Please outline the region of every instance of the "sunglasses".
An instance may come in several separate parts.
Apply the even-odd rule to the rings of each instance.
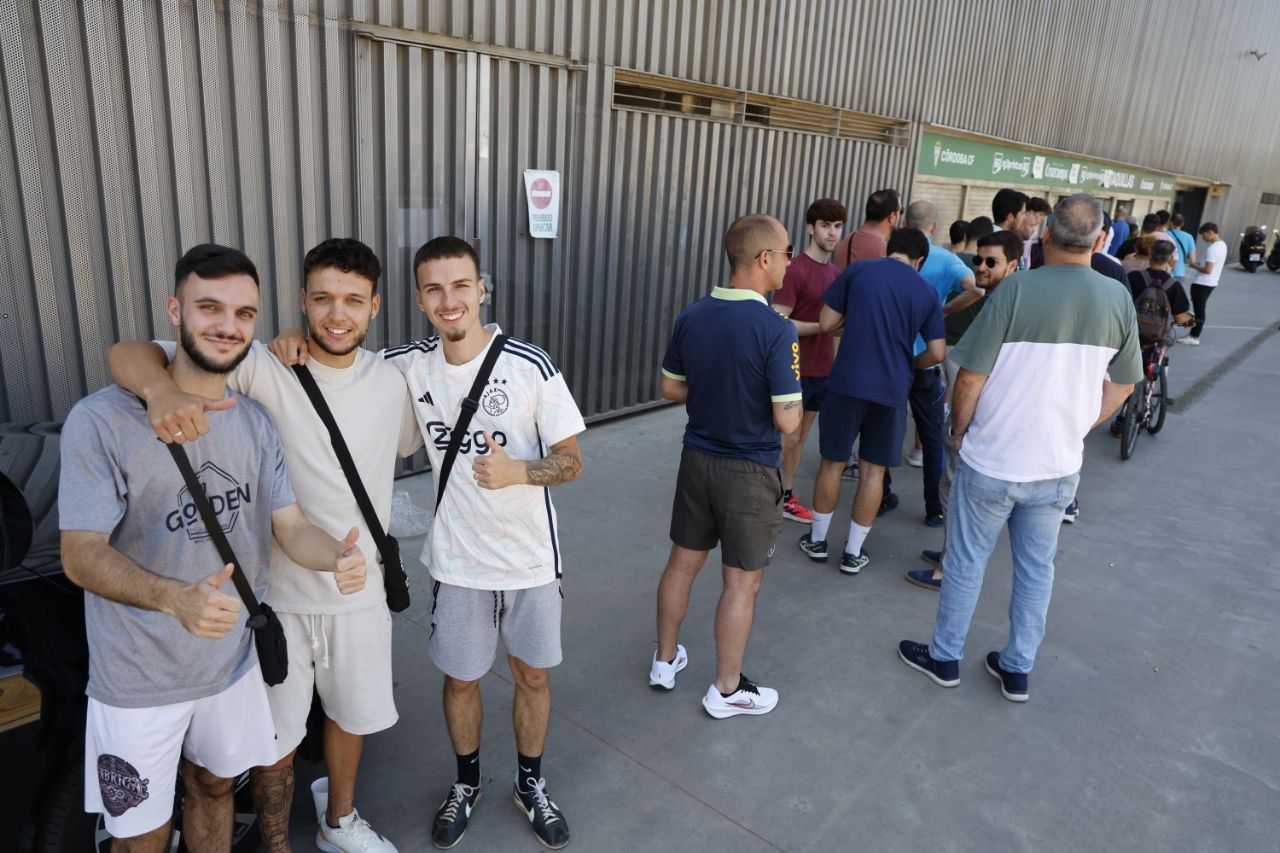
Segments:
[[[794,252],[792,243],[782,250],[766,249],[760,251],[755,257],[757,260],[762,254],[769,253],[780,253],[785,255],[788,260],[792,259]]]
[[[1000,263],[998,259],[990,257],[985,257],[975,256],[973,260],[972,265],[976,268],[982,267],[984,264],[989,269],[994,269]]]

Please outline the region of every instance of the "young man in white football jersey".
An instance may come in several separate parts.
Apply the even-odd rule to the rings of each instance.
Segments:
[[[586,427],[561,373],[544,350],[514,338],[505,338],[447,480],[422,557],[435,581],[429,653],[444,675],[444,712],[457,759],[458,777],[435,816],[431,841],[442,849],[459,843],[481,791],[479,757],[482,711],[479,681],[492,667],[501,635],[515,683],[513,716],[518,755],[514,800],[542,844],[555,850],[569,842],[569,829],[557,805],[549,799],[540,764],[552,705],[547,671],[560,662],[561,564],[555,514],[548,488],[577,479],[583,467],[576,436]],[[479,319],[486,292],[474,248],[457,237],[439,237],[423,245],[415,255],[416,300],[438,335],[384,351],[387,359],[405,373],[434,473],[439,477],[453,429],[479,371],[500,329]]]

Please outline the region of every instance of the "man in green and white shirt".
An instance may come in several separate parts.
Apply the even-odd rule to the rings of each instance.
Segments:
[[[1135,311],[1128,291],[1089,268],[1091,256],[1102,244],[1102,207],[1093,197],[1078,193],[1059,202],[1046,226],[1044,267],[1011,275],[994,294],[950,356],[960,368],[954,391],[950,440],[960,459],[952,496],[943,584],[932,644],[901,642],[898,653],[903,661],[945,687],[959,684],[958,665],[987,564],[1002,527],[1008,522],[1013,560],[1010,637],[1004,650],[986,655],[986,670],[1000,681],[1003,695],[1011,701],[1026,701],[1028,676],[1043,637],[1054,572],[1053,560],[1063,511],[1072,500],[1079,480],[1085,434],[1112,415],[1143,375]]]

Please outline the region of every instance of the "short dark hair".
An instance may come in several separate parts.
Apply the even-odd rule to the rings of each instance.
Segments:
[[[416,251],[413,262],[413,269],[416,287],[417,271],[423,263],[435,260],[466,257],[470,258],[475,266],[478,279],[480,272],[480,263],[477,253],[470,243],[456,236],[442,236],[431,239],[424,244]]]
[[[1185,218],[1179,213],[1174,212],[1171,216],[1170,223],[1174,229],[1181,229],[1185,224]]]
[[[359,240],[348,238],[331,238],[320,243],[307,252],[303,263],[304,285],[313,271],[332,268],[347,273],[352,273],[369,281],[372,288],[371,292],[376,292],[378,280],[382,272],[382,266],[377,256],[371,248]]]
[[[1015,189],[1006,187],[999,190],[995,195],[992,202],[993,222],[998,223],[1004,222],[1008,217],[1021,211],[1029,203],[1029,196]]]
[[[1152,246],[1150,250],[1151,264],[1159,264],[1168,262],[1172,260],[1175,252],[1175,247],[1173,243],[1167,240],[1159,239]]]
[[[1167,210],[1162,209],[1155,212],[1160,224],[1164,225],[1168,224],[1171,218],[1171,213]]]
[[[997,246],[1001,248],[1006,261],[1013,261],[1021,258],[1023,250],[1023,242],[1014,231],[1003,230],[996,232],[991,232],[978,239],[977,244],[978,248]]]
[[[949,226],[949,235],[950,241],[953,245],[963,243],[967,241],[968,231],[970,223],[962,219],[957,219]]]
[[[218,279],[236,275],[248,275],[259,288],[260,283],[256,267],[246,254],[237,249],[212,243],[207,243],[191,247],[175,264],[175,296],[186,278],[193,273],[204,279]]]
[[[970,220],[967,235],[968,240],[976,240],[994,232],[994,224],[990,218],[984,216],[980,216]]]
[[[1052,209],[1047,200],[1038,196],[1029,197],[1027,204],[1027,210],[1037,213],[1049,214]]]
[[[815,201],[809,205],[805,215],[806,225],[815,225],[818,221],[835,222],[843,223],[847,221],[847,209],[840,201],[830,198],[824,198]]]
[[[1209,232],[1220,233],[1220,230],[1217,224],[1212,222],[1207,222],[1202,224],[1198,231],[1199,234],[1203,235]]]
[[[895,189],[881,189],[870,194],[865,205],[865,217],[867,221],[875,222],[884,221],[891,215],[901,210],[901,197]]]
[[[1160,224],[1159,216],[1155,213],[1148,213],[1142,218],[1141,230],[1144,232],[1150,232],[1155,230]]]
[[[888,241],[886,255],[902,254],[912,260],[918,260],[924,261],[928,256],[930,249],[928,237],[921,230],[914,228],[897,228],[892,232]]]
[[[775,235],[775,220],[763,214],[751,214],[740,217],[732,223],[724,238],[724,246],[731,270],[747,269],[762,250],[769,248],[768,244]]]

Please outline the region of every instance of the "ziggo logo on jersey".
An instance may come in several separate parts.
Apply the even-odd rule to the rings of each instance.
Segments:
[[[459,452],[466,454],[475,451],[478,456],[488,454],[489,448],[480,429],[464,436],[460,445]],[[442,452],[447,451],[451,435],[451,429],[441,422],[433,421],[426,424],[427,429],[436,448]],[[495,441],[499,446],[506,447],[508,443],[506,435],[501,431],[494,431],[492,435]]]

